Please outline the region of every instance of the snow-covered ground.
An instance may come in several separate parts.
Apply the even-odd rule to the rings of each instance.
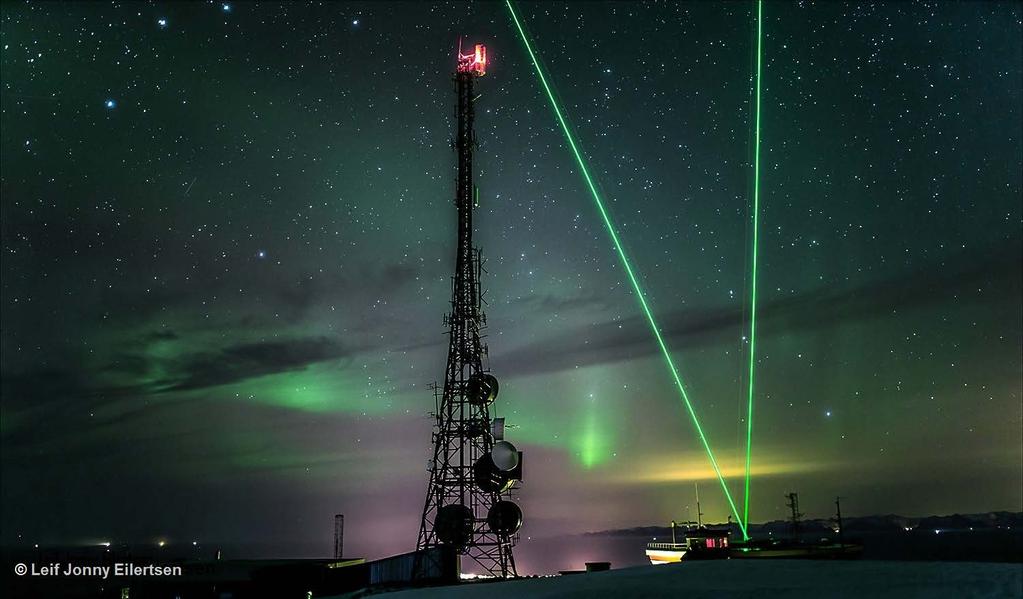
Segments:
[[[604,572],[496,583],[480,583],[407,591],[385,595],[397,599],[452,598],[456,599],[553,598],[562,599],[676,597],[682,599],[736,597],[823,597],[904,598],[1023,597],[1023,564],[950,562],[748,560],[722,560],[655,566],[642,566]]]

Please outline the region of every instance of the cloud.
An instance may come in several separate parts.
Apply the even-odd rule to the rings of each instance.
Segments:
[[[607,300],[592,293],[569,296],[560,296],[552,294],[535,294],[516,299],[511,303],[522,305],[535,312],[547,314],[557,314],[563,311],[593,308],[606,308]]]
[[[278,327],[283,323],[301,322],[315,307],[341,301],[350,310],[367,307],[381,298],[393,297],[423,274],[419,266],[394,263],[382,265],[367,264],[340,272],[268,271],[265,264],[245,264],[227,273],[209,270],[216,265],[204,264],[198,271],[183,278],[179,275],[162,277],[160,284],[140,284],[101,289],[98,293],[80,295],[77,303],[68,308],[83,325],[93,324],[105,313],[117,327],[137,326],[170,317],[191,321],[196,328],[207,327],[209,323],[201,315],[211,312],[221,315],[219,322],[221,329],[228,327],[249,328],[262,325]],[[48,279],[31,283],[41,287],[25,289],[36,295],[53,295],[57,290],[45,287],[56,283]],[[152,334],[157,338],[174,334],[162,331]]]
[[[218,351],[192,355],[181,361],[173,377],[163,381],[157,385],[160,391],[176,391],[200,389],[228,384],[266,375],[301,369],[315,363],[351,357],[357,351],[346,347],[336,340],[328,337],[312,337],[278,341],[248,343],[229,346]]]
[[[4,375],[0,381],[3,420],[2,433],[5,442],[23,442],[22,436],[36,436],[35,427],[45,421],[51,432],[68,426],[68,415],[103,414],[102,418],[89,421],[109,424],[132,418],[141,411],[154,409],[152,405],[138,400],[157,394],[213,388],[273,374],[302,370],[312,365],[333,360],[344,360],[361,351],[330,337],[317,336],[236,344],[217,349],[194,352],[182,352],[175,356],[157,357],[147,354],[141,345],[136,353],[118,353],[115,361],[98,370],[104,376],[90,375],[88,367],[54,367]],[[153,372],[164,373],[159,377],[152,377]]]
[[[980,301],[988,298],[1017,300],[1020,294],[1020,273],[1023,268],[1023,252],[1019,240],[1014,240],[989,253],[964,252],[940,263],[842,291],[828,287],[759,304],[758,312],[758,335],[768,336],[779,333],[823,328],[846,322],[887,316],[948,301]],[[647,356],[658,351],[644,316],[637,316],[559,332],[558,336],[519,347],[493,358],[507,371],[523,375],[558,371],[582,366],[627,360]],[[746,321],[741,305],[720,308],[684,309],[658,315],[663,336],[673,350],[709,345],[728,335],[737,335]]]

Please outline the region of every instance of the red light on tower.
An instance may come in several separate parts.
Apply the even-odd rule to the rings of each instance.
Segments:
[[[482,76],[486,74],[487,61],[486,50],[484,44],[476,44],[472,53],[466,54],[461,54],[461,46],[459,49],[457,71],[464,73],[473,73],[477,76]]]

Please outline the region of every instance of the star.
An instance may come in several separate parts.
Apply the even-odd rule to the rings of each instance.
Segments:
[[[157,23],[160,28],[166,28],[168,24],[168,23],[167,19],[163,18],[157,19]]]
[[[104,102],[104,106],[109,110],[116,108],[117,104],[115,100],[109,98]]]

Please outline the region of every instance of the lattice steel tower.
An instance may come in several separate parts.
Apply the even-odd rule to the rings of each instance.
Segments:
[[[487,61],[485,46],[476,44],[472,53],[463,55],[460,46],[455,77],[457,129],[454,146],[458,156],[455,203],[457,211],[457,242],[450,314],[446,318],[449,342],[445,379],[442,390],[435,390],[436,405],[433,458],[430,465],[430,479],[418,539],[415,572],[417,576],[426,571],[425,560],[435,559],[429,549],[445,545],[470,558],[487,574],[504,577],[517,576],[512,551],[516,533],[521,524],[522,514],[518,506],[507,499],[509,491],[521,477],[521,452],[503,438],[504,419],[491,420],[490,407],[498,393],[498,381],[483,364],[487,352],[482,333],[486,323],[480,280],[482,261],[480,251],[472,245],[473,222],[472,217],[477,195],[473,180],[473,155],[477,146],[474,128],[475,81],[486,73]]]

